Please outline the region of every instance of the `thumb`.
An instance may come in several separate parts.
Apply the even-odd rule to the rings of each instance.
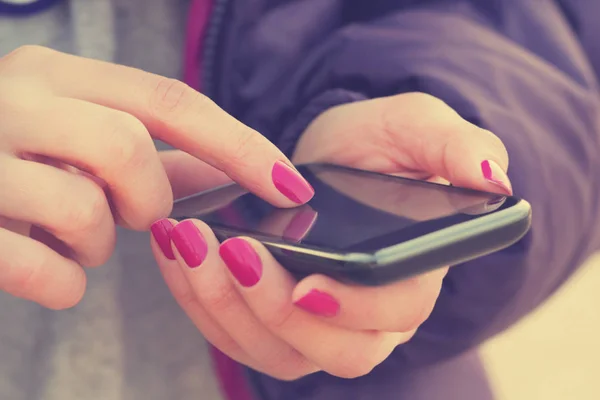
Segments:
[[[405,160],[406,167],[443,177],[455,185],[475,189],[512,195],[512,187],[506,171],[509,163],[506,148],[500,139],[490,131],[478,127],[465,120],[441,100],[425,94],[412,93],[408,94],[373,100],[381,112],[383,128],[396,149],[400,161]]]
[[[175,200],[205,190],[230,183],[231,179],[221,171],[198,159],[180,150],[161,151],[159,154],[172,188]]]

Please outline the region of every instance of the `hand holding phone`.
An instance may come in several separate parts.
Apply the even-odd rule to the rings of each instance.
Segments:
[[[238,236],[248,236],[260,241],[286,269],[299,277],[315,274],[322,274],[340,280],[366,285],[379,285],[406,278],[448,265],[453,265],[500,250],[518,241],[530,229],[531,209],[527,202],[515,197],[477,191],[375,173],[329,164],[309,164],[297,168],[315,189],[316,196],[305,206],[295,209],[279,209],[240,188],[235,184],[186,198],[176,203],[172,216],[176,219],[198,218],[207,223],[221,240]]]
[[[326,165],[306,165],[299,168],[315,187],[317,196],[303,208],[287,210],[274,208],[247,195],[245,189],[230,186],[226,192],[216,190],[177,203],[174,216],[181,220],[196,216],[203,220],[168,221],[173,233],[190,229],[188,238],[204,244],[205,261],[197,268],[190,268],[178,252],[176,240],[165,241],[175,252],[177,260],[167,260],[153,242],[154,251],[168,286],[182,307],[209,341],[231,357],[256,369],[280,379],[294,379],[319,369],[335,376],[350,378],[366,375],[400,344],[406,343],[431,312],[440,292],[447,268],[424,264],[408,257],[398,265],[367,263],[378,253],[366,245],[380,249],[413,242],[395,236],[411,231],[421,238],[427,229],[435,233],[437,224],[455,225],[465,218],[467,222],[482,217],[502,212],[511,206],[512,197],[462,190]],[[459,115],[441,102],[421,94],[404,94],[399,96],[356,102],[328,109],[312,122],[297,143],[293,158],[296,164],[325,161],[383,172],[408,174],[413,177],[439,181],[443,178],[466,187],[510,193],[510,182],[506,174],[508,159],[504,146],[496,136],[461,119]],[[300,276],[311,275],[299,281],[294,280],[285,268]],[[423,254],[432,255],[431,249],[419,245],[412,248],[426,250]],[[529,220],[527,211],[514,220]],[[415,185],[440,190],[415,190]],[[414,272],[404,267],[418,266]],[[492,173],[483,167],[495,167]]]

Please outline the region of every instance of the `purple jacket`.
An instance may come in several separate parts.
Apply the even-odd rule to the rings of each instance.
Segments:
[[[494,132],[506,143],[511,159],[510,175],[516,194],[527,199],[534,208],[533,230],[519,243],[505,251],[450,269],[434,312],[410,343],[400,346],[391,357],[367,377],[346,381],[319,373],[289,384],[249,371],[254,389],[265,399],[390,399],[485,398],[469,388],[468,397],[451,395],[457,384],[446,378],[446,397],[431,394],[403,395],[418,378],[419,371],[430,371],[432,377],[454,360],[469,358],[468,351],[519,320],[551,295],[600,244],[599,204],[600,182],[596,175],[600,165],[600,108],[596,73],[600,68],[599,30],[593,18],[600,10],[593,2],[546,0],[393,0],[216,0],[202,49],[202,89],[231,114],[267,136],[289,154],[299,136],[314,117],[329,107],[353,101],[411,91],[427,92],[445,101],[467,119]],[[468,370],[469,379],[485,379],[458,360],[448,371]]]

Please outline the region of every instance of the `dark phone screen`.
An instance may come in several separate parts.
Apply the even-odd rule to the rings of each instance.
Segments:
[[[338,252],[372,252],[396,244],[509,207],[519,200],[510,197],[362,171],[348,168],[324,164],[312,164],[297,168],[315,189],[315,197],[307,204],[293,209],[281,209],[274,207],[238,186],[234,185],[186,198],[176,203],[172,216],[177,219],[200,218],[217,231],[222,230],[264,239]]]

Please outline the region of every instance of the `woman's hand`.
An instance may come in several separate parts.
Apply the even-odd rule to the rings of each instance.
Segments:
[[[178,302],[210,342],[237,361],[277,378],[290,380],[321,370],[340,377],[352,378],[366,374],[388,357],[395,347],[409,340],[434,307],[447,269],[442,269],[381,287],[362,287],[342,284],[324,276],[314,275],[296,283],[260,243],[248,238],[235,238],[219,244],[211,230],[200,221],[188,220],[178,224],[171,220],[161,220],[153,226],[153,249],[167,283]],[[422,94],[406,94],[336,107],[324,113],[310,125],[299,142],[294,158],[298,162],[325,161],[392,174],[400,174],[509,194],[511,186],[505,172],[508,162],[505,148],[496,136],[465,121],[439,100]],[[311,223],[310,215],[304,212],[302,218],[284,216],[279,220]],[[299,232],[303,227],[293,226],[288,231]],[[273,225],[278,229],[287,229],[278,221]]]
[[[300,138],[293,157],[294,163],[327,162],[363,169],[421,179],[450,182],[457,186],[507,194],[512,191],[510,182],[506,174],[508,166],[508,156],[504,145],[497,136],[466,121],[439,99],[420,93],[408,93],[395,96],[347,104],[330,109],[316,118]]]
[[[260,243],[248,238],[234,238],[220,244],[207,226],[200,221],[188,220],[178,223],[166,219],[158,222],[153,228],[152,246],[167,284],[178,302],[209,342],[234,359],[257,370],[283,380],[292,380],[322,369],[336,376],[350,378],[364,375],[385,359],[398,344],[408,340],[433,307],[445,270],[438,270],[411,280],[379,288],[347,286],[321,276],[312,276],[297,284],[294,280]]]
[[[266,200],[278,206],[288,207],[306,202],[312,195],[312,188],[301,178],[282,153],[261,135],[234,119],[205,97],[182,83],[134,69],[64,54],[40,47],[23,47],[0,59],[0,289],[52,308],[65,308],[73,305],[81,298],[85,287],[85,275],[80,266],[95,266],[103,264],[114,250],[115,222],[139,230],[147,229],[153,221],[168,215],[172,206],[173,194],[167,174],[152,141],[154,136],[204,161]]]

